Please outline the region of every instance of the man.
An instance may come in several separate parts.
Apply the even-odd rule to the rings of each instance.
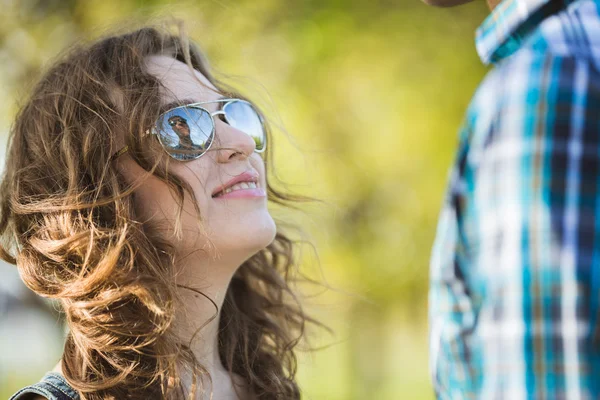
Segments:
[[[192,148],[194,145],[190,135],[190,128],[188,124],[186,119],[180,116],[176,115],[169,118],[168,122],[172,129],[177,135],[179,139],[179,145],[180,145],[186,148]]]
[[[477,31],[476,45],[483,62],[494,66],[477,91],[467,112],[432,254],[430,284],[431,371],[437,398],[442,399],[600,399],[600,114],[600,0],[490,0],[491,15]],[[466,2],[458,0],[429,0],[434,5],[447,6]]]

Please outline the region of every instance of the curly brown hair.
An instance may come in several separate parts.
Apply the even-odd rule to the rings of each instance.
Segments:
[[[24,283],[39,295],[59,301],[69,328],[62,358],[63,375],[84,399],[177,399],[185,397],[179,365],[200,379],[205,371],[195,358],[189,347],[174,334],[173,324],[180,286],[174,280],[174,245],[161,237],[154,227],[136,216],[133,200],[134,191],[144,180],[128,185],[110,160],[118,131],[124,134],[132,157],[147,173],[161,179],[177,197],[181,209],[185,192],[190,196],[200,214],[191,186],[168,170],[168,158],[151,159],[143,149],[149,145],[142,134],[159,116],[161,82],[143,68],[145,57],[153,55],[168,55],[201,72],[222,92],[230,97],[244,98],[214,77],[202,52],[181,30],[177,35],[156,27],[144,27],[133,32],[108,37],[88,45],[76,45],[46,72],[18,113],[10,133],[5,169],[0,188],[0,258],[17,266]],[[305,314],[291,286],[298,262],[295,252],[298,243],[281,232],[281,222],[274,241],[242,264],[235,273],[227,291],[219,323],[219,356],[231,375],[241,375],[259,399],[299,399],[300,391],[295,379],[296,365],[295,347],[304,335],[306,322],[320,324]],[[273,172],[273,146],[265,154],[268,199],[280,205],[294,207],[293,203],[311,199],[274,189],[267,179]]]

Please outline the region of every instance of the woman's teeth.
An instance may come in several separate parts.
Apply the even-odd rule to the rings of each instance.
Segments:
[[[220,195],[226,194],[236,190],[251,189],[257,188],[257,184],[254,182],[242,182],[234,185],[224,190]]]

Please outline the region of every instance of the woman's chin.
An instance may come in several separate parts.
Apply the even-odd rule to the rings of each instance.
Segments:
[[[247,235],[243,238],[248,243],[250,247],[260,251],[272,243],[276,236],[277,228],[272,217],[267,212],[267,215],[246,228]]]
[[[273,219],[267,211],[263,213],[256,213],[252,217],[248,216],[244,221],[236,221],[237,223],[232,222],[227,225],[221,226],[218,232],[214,232],[218,237],[219,247],[224,250],[229,248],[229,251],[240,251],[252,255],[265,248],[273,242],[277,232],[277,228]]]

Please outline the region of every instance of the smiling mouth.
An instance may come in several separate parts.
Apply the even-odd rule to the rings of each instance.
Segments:
[[[219,192],[212,196],[214,198],[230,193],[234,191],[244,190],[251,189],[255,189],[259,187],[259,185],[255,182],[249,181],[251,182],[241,182],[233,185]]]

